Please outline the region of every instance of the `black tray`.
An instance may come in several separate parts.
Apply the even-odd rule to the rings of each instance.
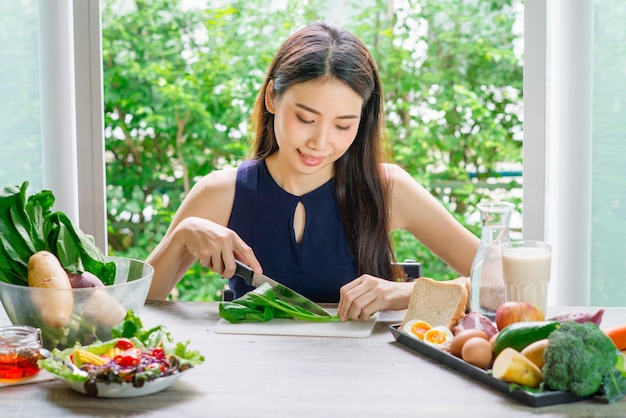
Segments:
[[[393,324],[389,328],[396,341],[422,354],[448,366],[453,369],[466,375],[521,402],[533,407],[540,407],[566,403],[576,402],[593,398],[594,396],[580,397],[568,391],[548,391],[540,393],[534,393],[521,389],[510,390],[510,384],[494,377],[482,369],[472,365],[455,356],[424,343],[410,336],[398,329],[400,324]]]

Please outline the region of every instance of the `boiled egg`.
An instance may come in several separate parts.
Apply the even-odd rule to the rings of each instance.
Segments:
[[[479,337],[472,337],[467,340],[463,346],[461,356],[463,360],[480,368],[487,369],[491,363],[492,359],[492,349],[490,344],[486,339]]]
[[[462,349],[464,344],[471,338],[475,337],[479,337],[487,340],[487,334],[483,330],[477,329],[466,329],[456,334],[453,339],[450,346],[450,353],[458,357],[462,357]]]
[[[444,326],[435,326],[425,332],[423,336],[423,341],[428,344],[439,349],[444,350],[448,349],[453,339],[453,335],[450,329]]]
[[[431,329],[431,326],[427,322],[420,320],[411,320],[406,323],[403,327],[403,331],[409,335],[417,339],[422,341],[424,335],[427,331]]]

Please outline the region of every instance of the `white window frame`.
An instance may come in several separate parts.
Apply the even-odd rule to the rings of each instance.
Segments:
[[[588,306],[590,302],[591,224],[591,175],[593,0],[526,0],[524,7],[524,137],[523,229],[525,238],[547,240],[553,245],[552,276],[549,293],[549,304],[577,306]]]
[[[77,186],[76,191],[79,202],[79,223],[81,230],[93,236],[98,247],[107,253],[106,180],[104,149],[104,127],[101,24],[100,0],[73,0],[73,28],[75,104],[76,115],[75,120],[75,131],[77,158]]]
[[[42,182],[44,187],[50,189],[55,195],[55,210],[61,211],[77,223],[79,205],[76,191],[77,177],[77,158],[76,147],[74,85],[74,53],[71,0],[53,1],[39,0],[39,62],[42,160]]]
[[[63,212],[86,233],[93,236],[97,246],[107,253],[106,200],[106,181],[104,155],[104,134],[100,4],[98,0],[39,0],[37,4],[39,16],[39,56],[42,165],[42,186],[55,194],[54,210]]]

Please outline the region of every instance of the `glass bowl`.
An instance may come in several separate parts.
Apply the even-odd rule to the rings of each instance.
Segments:
[[[116,274],[114,284],[99,288],[49,289],[10,284],[0,281],[0,299],[9,318],[13,325],[26,325],[41,329],[43,347],[50,350],[54,348],[64,349],[76,344],[87,345],[97,340],[110,340],[112,327],[123,320],[128,310],[133,310],[137,315],[145,303],[153,275],[153,267],[146,263],[135,259],[116,257],[107,257],[107,261],[113,261],[116,266]],[[43,320],[39,309],[33,301],[52,298],[59,300],[67,297],[70,292],[73,305],[68,322],[61,326],[52,326]]]

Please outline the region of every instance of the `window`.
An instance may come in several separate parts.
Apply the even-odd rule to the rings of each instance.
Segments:
[[[568,0],[526,0],[524,6],[525,23],[524,92],[524,234],[526,238],[546,239],[554,244],[554,279],[551,288],[551,302],[563,305],[622,305],[626,290],[620,279],[626,263],[622,248],[626,227],[624,202],[626,193],[626,149],[623,145],[624,130],[621,121],[626,120],[626,76],[626,31],[622,23],[626,17],[626,4],[621,0],[579,0],[573,8]],[[33,188],[51,188],[57,197],[57,209],[74,214],[82,229],[95,236],[99,246],[106,249],[106,234],[101,94],[100,5],[98,0],[60,0],[56,1],[17,0],[0,3],[0,95],[3,99],[0,103],[0,180],[4,185],[29,179]]]
[[[3,46],[0,50],[0,141],[3,151],[0,155],[0,179],[2,185],[19,184],[28,179],[31,192],[44,188],[52,190],[56,198],[54,209],[65,212],[86,232],[93,235],[101,248],[106,248],[103,152],[102,124],[101,85],[101,73],[99,35],[99,0],[75,1],[68,0],[56,1],[18,0],[11,2],[0,2],[0,40]]]
[[[593,43],[593,95],[591,206],[591,304],[599,306],[623,306],[626,298],[626,286],[623,280],[623,275],[626,270],[626,260],[624,248],[624,237],[626,233],[626,132],[623,125],[626,120],[626,32],[624,25],[626,17],[626,4],[620,0],[596,0],[594,4],[593,19],[594,34]]]
[[[0,155],[0,180],[2,185],[17,184],[28,178],[31,179],[31,187],[39,189],[42,185],[41,176],[42,161],[40,134],[41,129],[40,110],[39,66],[38,51],[38,31],[32,29],[38,26],[38,10],[36,2],[0,2],[0,41],[3,46],[0,50],[0,113],[0,142],[3,151]]]
[[[576,8],[564,0],[527,0],[525,6],[526,35],[525,86],[525,143],[529,148],[524,155],[524,234],[530,238],[545,238],[553,244],[553,280],[550,291],[551,304],[571,305],[622,306],[626,291],[621,279],[625,263],[621,241],[626,229],[626,215],[624,209],[626,153],[622,144],[624,135],[622,125],[626,111],[623,104],[626,88],[623,74],[626,62],[626,34],[621,23],[626,15],[626,6],[619,0],[578,1]]]

